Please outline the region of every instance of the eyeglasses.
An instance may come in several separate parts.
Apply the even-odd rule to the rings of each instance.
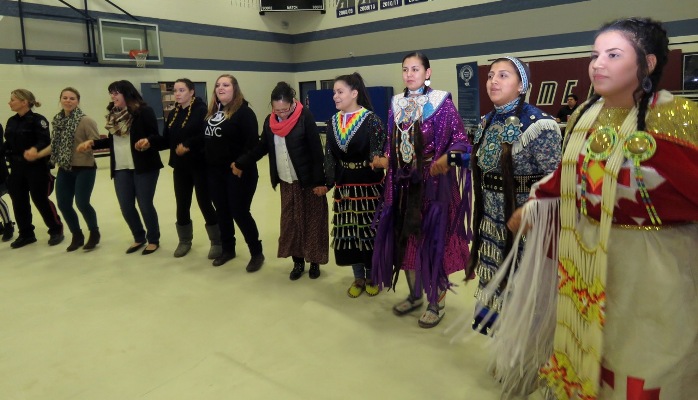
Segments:
[[[289,113],[294,111],[295,109],[295,103],[286,109],[272,109],[272,112],[277,115],[280,115]]]

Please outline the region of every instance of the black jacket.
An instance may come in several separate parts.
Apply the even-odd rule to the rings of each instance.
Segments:
[[[178,111],[175,116],[175,111],[170,112],[164,125],[163,136],[165,147],[169,146],[170,151],[169,166],[180,168],[191,168],[204,162],[204,132],[206,124],[205,117],[207,113],[207,106],[201,98],[197,97],[192,99],[194,103],[186,108]],[[179,143],[190,150],[182,156],[178,156],[175,151]],[[187,114],[189,114],[186,124],[182,128],[182,124],[187,117]]]
[[[285,138],[290,159],[299,181],[302,187],[309,188],[325,185],[324,164],[324,155],[320,138],[314,118],[307,108],[303,108],[302,112],[296,124]],[[276,188],[280,181],[277,169],[274,136],[269,124],[270,116],[265,119],[259,144],[251,151],[239,158],[236,163],[239,169],[244,170],[267,154],[269,155],[270,176],[272,187]]]
[[[162,139],[158,132],[157,120],[154,112],[151,106],[141,106],[137,115],[134,115],[129,133],[130,143],[130,148],[133,159],[135,173],[137,174],[154,171],[163,168],[159,153],[160,145]],[[111,176],[113,179],[115,167],[115,159],[113,141],[113,135],[109,134],[107,138],[95,140],[92,148],[97,149],[110,148],[110,164]],[[135,149],[135,143],[144,138],[147,138],[151,144],[150,148],[144,151],[139,151]]]
[[[45,117],[30,110],[22,116],[16,114],[8,119],[5,129],[5,140],[4,149],[6,158],[12,168],[21,168],[30,164],[41,164],[48,165],[48,161],[49,157],[44,157],[32,162],[24,160],[24,151],[34,147],[39,151],[50,145],[50,134],[49,123]]]

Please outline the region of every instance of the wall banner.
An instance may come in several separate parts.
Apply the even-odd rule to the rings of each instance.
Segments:
[[[359,0],[358,7],[357,6],[359,15],[360,14],[375,11],[379,10],[378,5],[378,0]]]
[[[336,0],[336,17],[339,18],[355,15],[356,13],[356,0]]]
[[[478,67],[477,62],[471,62],[456,65],[456,69],[458,84],[458,111],[466,128],[473,128],[477,127],[480,121],[480,106],[479,97],[478,74]]]
[[[380,0],[380,6],[381,10],[398,7],[402,6],[402,0]]]

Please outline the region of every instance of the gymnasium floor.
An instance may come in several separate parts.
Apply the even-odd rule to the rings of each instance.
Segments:
[[[462,273],[451,276],[457,293],[447,295],[447,313],[440,326],[427,331],[416,326],[420,312],[400,318],[392,315],[391,306],[406,296],[406,285],[402,276],[397,292],[384,292],[372,299],[365,295],[353,300],[344,293],[352,281],[351,269],[334,266],[332,255],[319,280],[310,280],[306,273],[299,281],[289,281],[290,259],[276,259],[279,213],[279,194],[270,188],[267,159],[260,161],[260,180],[252,211],[260,227],[266,258],[263,269],[251,275],[243,270],[250,257],[242,239],[238,238],[237,258],[215,269],[206,258],[208,246],[201,215],[195,206],[192,213],[195,226],[194,248],[184,259],[172,258],[176,242],[171,168],[161,170],[156,199],[162,234],[160,250],[149,256],[123,254],[132,240],[119,211],[106,159],[101,157],[93,201],[98,214],[103,241],[94,252],[65,252],[70,236],[57,247],[48,247],[46,229],[37,212],[33,212],[39,242],[20,249],[11,249],[8,242],[0,246],[0,399],[90,399],[99,400],[158,399],[457,399],[480,400],[499,399],[498,384],[487,374],[487,339],[477,334],[467,343],[450,344],[444,329],[460,315],[472,312],[474,283],[462,286]]]

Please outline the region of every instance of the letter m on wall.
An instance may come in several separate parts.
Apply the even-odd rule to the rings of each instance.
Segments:
[[[553,105],[558,84],[556,81],[543,81],[541,84],[540,89],[536,103],[537,106]]]

